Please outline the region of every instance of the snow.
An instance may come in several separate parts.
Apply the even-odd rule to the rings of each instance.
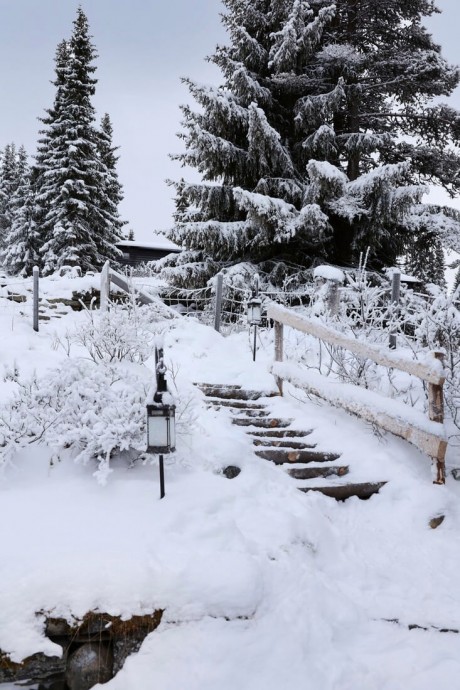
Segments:
[[[332,266],[326,265],[319,265],[314,270],[314,278],[322,278],[328,280],[335,281],[342,284],[345,280],[345,275],[342,270]]]
[[[397,690],[431,690],[433,686],[456,688],[460,674],[459,635],[440,633],[429,626],[460,629],[458,578],[459,562],[460,486],[449,476],[445,487],[433,486],[427,456],[390,435],[375,436],[370,427],[339,410],[318,404],[287,384],[285,396],[265,399],[273,415],[292,419],[294,428],[314,429],[309,438],[321,451],[341,451],[341,464],[350,464],[349,481],[388,481],[379,494],[367,501],[352,499],[340,504],[317,493],[302,494],[284,470],[256,457],[244,428],[231,425],[228,410],[209,410],[193,381],[229,383],[273,392],[276,386],[268,369],[273,359],[272,331],[259,331],[257,361],[252,363],[251,340],[245,332],[224,337],[186,317],[162,324],[169,388],[184,410],[176,454],[165,457],[166,498],[159,500],[157,459],[130,468],[122,458],[115,460],[105,487],[94,481],[92,465],[76,465],[68,455],[51,465],[51,449],[35,444],[22,450],[0,477],[0,648],[17,660],[35,652],[58,653],[59,648],[44,637],[39,610],[70,618],[97,609],[126,617],[164,608],[163,621],[106,687],[110,690],[179,690],[259,690]],[[42,376],[69,361],[63,348],[56,348],[56,339],[82,327],[87,315],[74,312],[40,325],[40,333],[33,333],[30,313],[0,297],[0,327],[5,335],[0,353],[0,370]],[[91,278],[61,279],[42,284],[55,295]],[[0,381],[0,400],[6,402],[16,390],[14,375]],[[228,481],[220,471],[231,463],[243,468],[239,477]],[[429,518],[442,513],[447,517],[437,530],[428,527]],[[153,357],[143,365],[153,379]],[[409,631],[413,622],[430,629]]]
[[[116,244],[117,247],[130,247],[154,249],[168,249],[172,251],[180,251],[180,247],[176,244],[164,236],[159,234],[153,233],[152,236],[152,241],[148,242],[140,241],[132,240],[134,241],[126,240],[118,241]]]

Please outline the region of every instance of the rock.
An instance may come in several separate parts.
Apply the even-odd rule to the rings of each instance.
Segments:
[[[230,479],[232,479],[236,477],[240,474],[241,470],[238,466],[231,466],[226,467],[223,471],[224,476]]]
[[[436,529],[439,525],[441,525],[445,518],[445,516],[444,515],[440,515],[433,518],[429,521],[429,525],[432,529]]]
[[[460,468],[455,468],[453,469],[452,469],[451,473],[454,479],[458,481],[460,480]]]
[[[82,273],[81,268],[78,266],[73,266],[65,265],[60,268],[59,272],[59,276],[62,277],[66,276],[70,278],[74,278],[81,277]]]
[[[111,645],[104,643],[86,643],[76,649],[70,656],[68,660],[66,672],[66,681],[70,690],[88,690],[98,683],[104,683],[110,680],[113,676],[113,654]]]
[[[9,657],[0,651],[0,683],[11,681],[18,681],[32,678],[37,679],[42,679],[64,672],[66,661],[65,654],[61,657],[52,657],[39,653],[33,655],[25,659],[19,663],[12,662]]]

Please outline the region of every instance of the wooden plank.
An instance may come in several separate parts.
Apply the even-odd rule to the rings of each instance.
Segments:
[[[133,288],[135,293],[135,294],[140,303],[144,305],[149,304],[155,303],[155,298],[132,286],[131,282],[129,281],[123,276],[112,269],[110,269],[110,281],[115,285],[119,287],[126,292],[130,293]]]
[[[410,422],[401,418],[389,415],[385,410],[376,409],[375,402],[377,394],[360,389],[361,401],[357,402],[349,399],[346,392],[346,384],[337,384],[344,387],[344,393],[340,388],[336,388],[333,393],[324,389],[310,381],[303,380],[300,385],[299,376],[291,376],[287,370],[282,377],[286,380],[328,402],[333,406],[340,407],[353,414],[397,436],[406,440],[433,458],[436,458],[441,455],[446,446],[444,427],[440,424],[438,433],[431,433],[425,429],[427,421],[423,414],[417,415],[413,414]],[[373,402],[368,406],[363,404],[367,396]],[[273,366],[275,375],[281,375],[276,370],[276,365]],[[418,427],[416,420],[419,416]],[[435,427],[436,423],[432,422],[431,424]],[[300,368],[298,374],[302,374]]]
[[[404,371],[430,383],[442,385],[445,379],[442,367],[438,364],[429,365],[419,362],[404,359],[393,352],[386,351],[378,346],[362,342],[344,335],[338,331],[306,317],[295,313],[271,302],[267,310],[267,318],[275,320],[275,328],[277,323],[284,324],[296,329],[314,336],[332,345],[340,346],[365,359],[369,359],[384,366]]]

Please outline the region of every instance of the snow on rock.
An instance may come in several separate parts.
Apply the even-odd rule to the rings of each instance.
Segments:
[[[345,282],[345,275],[342,270],[332,266],[326,265],[320,265],[315,268],[313,274],[315,279],[321,278],[327,280],[335,281],[341,283]]]

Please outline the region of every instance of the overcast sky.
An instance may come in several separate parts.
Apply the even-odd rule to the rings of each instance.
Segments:
[[[77,6],[81,4],[88,16],[94,43],[98,51],[97,70],[98,85],[94,103],[100,116],[108,111],[114,126],[114,143],[120,146],[119,175],[126,195],[121,211],[138,239],[148,241],[152,231],[170,226],[174,192],[163,182],[167,178],[178,179],[184,171],[168,159],[168,154],[181,150],[181,144],[174,134],[180,130],[179,104],[189,100],[188,91],[180,82],[180,76],[188,76],[199,82],[218,83],[220,74],[215,67],[206,62],[205,57],[212,53],[216,43],[226,40],[219,15],[223,8],[219,0],[84,0],[80,3],[70,0],[0,0],[0,149],[13,140],[18,146],[24,144],[31,155],[35,152],[39,124],[38,119],[53,102],[54,55],[57,43],[70,36]],[[460,0],[438,0],[437,4],[443,12],[430,21],[429,27],[447,59],[454,64],[460,64],[458,29],[460,23]],[[449,102],[460,109],[460,89]]]

